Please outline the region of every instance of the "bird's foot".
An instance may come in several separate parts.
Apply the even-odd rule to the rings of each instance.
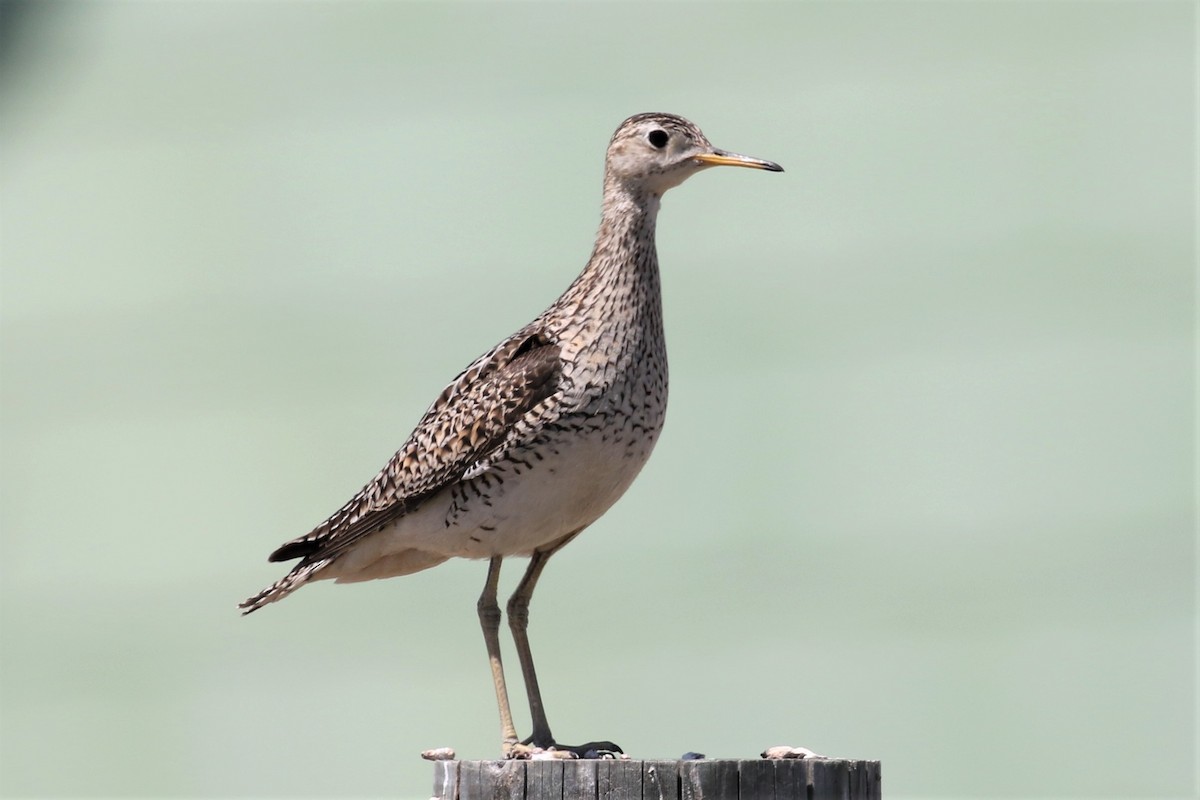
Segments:
[[[569,759],[578,758],[576,754],[569,750],[559,748],[552,743],[542,746],[527,741],[523,742],[505,742],[503,746],[504,758],[515,760]]]
[[[783,746],[775,746],[768,748],[761,753],[761,758],[771,760],[796,759],[825,759],[827,757],[803,747]]]
[[[618,759],[626,757],[622,749],[611,741],[595,741],[577,745],[567,745],[548,740],[535,741],[532,737],[523,742],[505,743],[504,748],[505,757],[509,759]]]
[[[580,745],[559,745],[559,746],[577,754],[577,757],[585,759],[624,759],[629,758],[618,745],[610,741],[591,741]]]

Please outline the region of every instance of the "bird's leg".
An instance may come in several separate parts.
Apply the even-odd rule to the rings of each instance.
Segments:
[[[499,575],[502,559],[498,556],[491,559],[485,586],[477,604],[477,608],[488,654],[499,709],[503,739],[502,746],[506,757],[519,744],[510,709],[502,663],[499,638],[499,630],[501,613],[497,601]]]
[[[556,743],[552,735],[542,701],[527,632],[529,604],[535,587],[549,557],[579,534],[580,529],[562,538],[546,549],[534,552],[526,571],[509,601],[507,607],[509,622],[521,665],[532,717],[533,733],[524,743],[539,749],[554,747],[563,756],[570,754],[583,758],[595,758],[597,753],[622,753],[621,747],[607,741],[590,742],[580,745],[567,745]]]
[[[542,702],[527,632],[529,604],[536,584],[548,558],[562,546],[558,544],[550,549],[534,552],[525,573],[507,604],[508,619],[520,661],[530,708],[533,728],[532,735],[527,741],[534,746],[543,748],[550,747],[554,742]]]

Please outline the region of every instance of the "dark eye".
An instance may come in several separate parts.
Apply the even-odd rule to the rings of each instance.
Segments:
[[[649,143],[656,148],[661,149],[668,143],[669,135],[664,131],[660,129],[657,129],[650,132],[647,136]]]

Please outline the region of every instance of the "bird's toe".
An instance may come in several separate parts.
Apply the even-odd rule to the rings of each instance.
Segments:
[[[505,759],[518,760],[571,759],[580,758],[574,751],[551,744],[545,747],[527,742],[518,742],[514,743],[506,743],[504,747]]]
[[[610,741],[603,740],[589,742],[576,746],[563,746],[577,754],[579,758],[590,759],[618,759],[626,757],[621,747]]]

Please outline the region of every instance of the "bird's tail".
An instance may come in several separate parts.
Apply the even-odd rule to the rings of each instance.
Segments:
[[[300,563],[281,579],[252,597],[240,603],[238,607],[242,610],[244,616],[266,605],[277,601],[285,597],[306,583],[318,571],[329,564],[333,559],[319,559],[310,563]]]

